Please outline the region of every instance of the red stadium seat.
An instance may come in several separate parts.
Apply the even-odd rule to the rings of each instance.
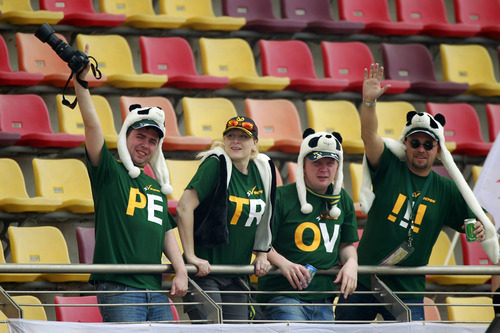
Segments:
[[[77,227],[75,228],[77,244],[78,249],[79,263],[84,264],[93,264],[93,258],[95,243],[95,227]]]
[[[206,75],[199,75],[196,70],[195,61],[192,50],[189,44],[185,39],[178,37],[150,37],[142,36],[139,38],[142,61],[142,69],[144,73],[159,74],[164,74],[168,76],[168,80],[164,86],[167,87],[173,87],[181,89],[220,89],[226,86],[229,82],[229,77],[222,77]]]
[[[0,130],[8,132],[16,132],[21,134],[21,138],[15,145],[38,147],[43,148],[47,147],[70,148],[80,146],[85,139],[84,135],[75,135],[63,133],[54,133],[51,128],[49,114],[47,107],[43,99],[39,95],[26,94],[24,95],[0,95],[0,126]]]
[[[18,133],[12,132],[8,132],[0,131],[0,146],[10,146],[15,144],[21,137],[22,136]]]
[[[435,37],[469,37],[477,35],[481,29],[478,24],[459,23],[451,24],[450,23],[447,18],[445,6],[443,0],[396,0],[396,4],[398,21],[412,23],[418,23],[424,25],[421,34],[429,35]]]
[[[315,73],[315,69],[312,54],[306,43],[298,40],[280,41],[260,40],[259,42],[262,71],[263,75],[269,75],[279,77],[286,77],[290,78],[290,83],[287,87],[288,90],[292,90],[306,92],[336,92],[344,90],[348,86],[348,81],[344,79],[324,78],[318,78]]]
[[[95,11],[92,0],[40,0],[40,8],[46,10],[57,12],[63,12],[64,16],[62,20],[57,23],[60,24],[65,24],[75,26],[104,26],[109,27],[118,26],[125,22],[127,16],[123,15],[118,15],[106,13],[99,13]]]
[[[55,308],[56,320],[66,322],[78,322],[95,323],[103,321],[98,305],[97,296],[92,295],[90,296],[54,296],[54,303],[61,305],[74,305],[72,306],[56,306]],[[73,306],[76,304],[88,305],[95,304],[95,306]]]
[[[391,20],[387,0],[338,0],[339,14],[341,20],[344,20],[358,22],[363,22],[365,25],[364,33],[380,35],[414,35],[419,33],[424,27],[419,23],[395,22]]]
[[[446,141],[452,141],[456,143],[456,148],[452,154],[463,154],[471,156],[486,156],[492,146],[492,142],[485,142],[482,137],[479,119],[475,109],[470,104],[464,103],[427,103],[426,106],[429,113],[433,115],[440,113],[444,115],[446,120],[444,131]]]
[[[500,105],[498,104],[486,104],[486,111],[488,122],[489,137],[491,142],[494,142],[499,134],[500,130]]]
[[[368,68],[374,62],[374,58],[368,46],[361,42],[329,42],[323,41],[321,44],[324,72],[326,77],[338,79],[347,79],[349,83],[347,90],[353,90],[357,92],[361,92],[363,82],[364,68]],[[386,92],[388,94],[397,94],[405,92],[410,86],[410,82],[406,80],[382,80],[382,86],[391,85]]]
[[[235,17],[244,17],[246,22],[242,29],[259,31],[260,32],[285,32],[290,33],[302,31],[306,27],[306,23],[302,21],[291,19],[277,19],[274,14],[272,0],[222,0],[222,10],[224,15]]]
[[[467,24],[475,24],[480,26],[480,30],[479,35],[486,36],[492,38],[500,38],[500,2],[497,0],[482,0],[478,1],[462,0],[454,0],[456,22]]]
[[[464,265],[493,265],[490,259],[486,253],[481,246],[479,241],[473,242],[468,242],[464,233],[460,233],[460,239],[462,251],[463,261]]]
[[[8,49],[4,39],[2,35],[0,35],[0,85],[30,86],[35,85],[40,82],[43,78],[43,74],[39,73],[30,73],[23,71],[13,71],[10,64],[9,59]]]
[[[393,80],[406,80],[410,81],[410,87],[408,91],[426,95],[458,95],[464,93],[469,87],[468,83],[463,83],[444,81],[439,81],[436,79],[433,61],[429,50],[423,44],[397,44],[381,43],[384,68],[384,72],[386,77]]]
[[[331,12],[330,1],[328,0],[302,1],[304,0],[281,0],[281,9],[282,17],[299,21],[304,21],[307,25],[306,30],[322,34],[353,34],[358,33],[363,30],[365,26],[363,22],[341,21],[336,21],[334,20]]]

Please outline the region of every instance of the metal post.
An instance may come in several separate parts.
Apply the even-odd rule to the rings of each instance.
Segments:
[[[193,289],[191,292],[196,302],[200,302],[204,308],[208,320],[213,323],[219,324],[223,322],[222,314],[222,310],[220,306],[216,304],[210,296],[204,291],[189,277],[189,283]]]
[[[378,301],[382,303],[388,303],[391,305],[385,306],[388,311],[393,314],[396,319],[401,322],[411,322],[411,312],[407,305],[402,302],[400,298],[393,293],[387,286],[384,282],[379,279],[377,275],[372,275],[371,282],[372,286],[372,290],[379,292],[374,294]]]
[[[11,318],[23,318],[23,311],[20,307],[7,293],[0,285],[0,310],[4,313],[6,317]]]

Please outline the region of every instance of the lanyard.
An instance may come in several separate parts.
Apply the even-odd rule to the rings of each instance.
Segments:
[[[425,195],[430,185],[433,173],[431,172],[425,181],[422,189],[420,195],[419,194],[415,200],[413,197],[413,193],[414,193],[410,177],[410,172],[408,168],[405,168],[405,171],[408,195],[408,204],[410,208],[410,226],[408,232],[408,243],[409,247],[412,247],[413,236],[414,218],[417,210]]]

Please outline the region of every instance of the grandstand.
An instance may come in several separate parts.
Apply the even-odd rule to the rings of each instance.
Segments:
[[[82,120],[61,104],[61,92],[71,71],[51,48],[33,36],[42,23],[49,22],[59,37],[65,39],[73,48],[82,50],[90,43],[89,55],[95,56],[103,75],[101,80],[90,79],[91,91],[105,129],[108,147],[116,154],[116,134],[122,125],[124,105],[134,101],[162,103],[167,113],[167,136],[163,148],[172,176],[194,170],[179,161],[190,161],[223,131],[212,127],[212,123],[233,114],[252,115],[262,132],[259,149],[273,159],[285,184],[295,177],[289,163],[296,162],[301,132],[310,126],[318,130],[339,130],[345,139],[344,187],[356,199],[361,181],[353,172],[362,160],[363,149],[359,134],[359,117],[354,113],[361,103],[362,65],[370,57],[388,68],[385,82],[393,82],[393,90],[380,97],[380,102],[412,108],[420,112],[441,112],[451,119],[445,130],[455,161],[473,188],[477,169],[483,165],[494,144],[500,122],[500,0],[426,0],[426,11],[419,10],[418,0],[302,0],[304,7],[296,0],[0,0],[0,218],[1,264],[8,268],[0,271],[0,285],[10,296],[4,297],[0,289],[5,317],[16,318],[16,313],[4,310],[11,296],[28,295],[39,298],[43,314],[25,311],[25,318],[58,321],[61,315],[54,305],[54,296],[86,296],[72,301],[88,304],[95,294],[84,277],[95,268],[73,266],[63,272],[51,265],[43,271],[21,271],[14,264],[82,264],[77,228],[94,228],[92,203],[86,174],[81,172],[81,163],[84,159]],[[465,317],[464,313],[456,314],[456,308],[473,305],[493,310],[489,283],[491,275],[500,275],[500,270],[485,259],[480,247],[468,248],[449,230],[444,230],[451,244],[444,248],[445,256],[433,264],[449,269],[422,271],[429,276],[426,297],[433,302],[426,306],[436,311],[430,321],[444,325],[479,323],[483,333],[494,315]],[[54,227],[61,232],[64,258],[28,261],[17,259],[12,237],[15,228]],[[436,277],[458,276],[483,277],[466,284],[440,284]],[[177,309],[179,328],[190,324],[180,299],[173,299]],[[363,228],[367,216],[358,212],[358,228]],[[17,303],[26,308],[33,298],[20,298]],[[278,121],[272,118],[273,111],[288,114]],[[57,177],[53,177],[57,162],[72,163],[57,169]],[[335,114],[328,115],[327,105],[337,108]],[[60,192],[71,187],[71,199]],[[49,176],[44,175],[41,165],[46,162]],[[74,100],[70,86],[65,97]],[[51,251],[49,242],[39,251]],[[458,299],[478,294],[483,298]],[[5,320],[0,319],[0,333],[5,327]],[[333,118],[347,122],[336,126]],[[169,210],[175,213],[176,197]],[[164,285],[167,289],[171,280],[165,277]],[[423,57],[411,57],[418,50]],[[220,315],[209,322],[219,323]],[[164,272],[161,267],[154,267],[155,272]],[[175,47],[184,53],[176,56]],[[387,136],[399,137],[399,131]],[[321,112],[312,113],[323,104]],[[403,122],[394,127],[402,130]],[[299,51],[306,55],[297,57]]]

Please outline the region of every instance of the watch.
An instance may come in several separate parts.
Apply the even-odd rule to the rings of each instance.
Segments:
[[[367,107],[374,107],[376,104],[376,100],[372,101],[374,102],[368,102],[370,101],[363,100],[363,104]]]

